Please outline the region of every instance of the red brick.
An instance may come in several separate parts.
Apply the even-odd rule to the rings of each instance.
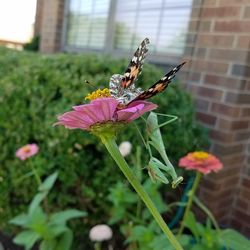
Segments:
[[[208,61],[200,60],[194,60],[192,65],[195,70],[198,71],[203,71],[207,72],[207,71],[215,73],[220,73],[224,74],[227,73],[228,68],[229,64],[227,63],[221,63]]]
[[[228,120],[221,118],[219,118],[218,123],[219,130],[220,129],[225,131],[226,130],[230,130],[232,125],[232,120]]]
[[[249,121],[233,121],[231,127],[232,130],[236,130],[247,129],[249,126]]]
[[[250,80],[248,81],[246,81],[246,85],[245,88],[246,90],[250,91]]]
[[[218,103],[213,103],[211,109],[212,112],[216,112],[216,113],[231,117],[238,117],[240,113],[240,109],[239,107],[235,107],[224,104]]]
[[[232,227],[237,230],[240,231],[242,230],[243,226],[242,222],[238,220],[237,216],[235,219],[233,218],[230,224],[231,224]]]
[[[241,113],[241,117],[250,117],[250,108],[242,108]]]
[[[203,86],[192,85],[191,88],[192,93],[193,93],[199,96],[203,97],[207,97],[211,99],[218,100],[218,101],[221,100],[222,94],[223,96],[223,91],[214,89],[212,88],[203,87]]]
[[[234,140],[235,142],[244,141],[248,141],[250,137],[250,131],[244,131],[242,132],[238,132],[234,134]]]
[[[244,18],[250,18],[250,6],[246,6],[244,9]]]
[[[207,51],[207,49],[205,48],[201,48],[197,47],[195,50],[194,55],[196,58],[205,58]]]
[[[239,167],[237,166],[238,167],[228,168],[232,166],[226,165],[224,163],[224,168],[215,175],[214,178],[217,178],[219,182],[220,181],[221,181],[222,178],[227,178],[225,177],[233,176],[239,174]]]
[[[212,115],[207,114],[199,112],[196,112],[196,116],[198,119],[200,121],[206,124],[211,125],[215,125],[216,121],[216,117]]]
[[[234,138],[232,133],[227,133],[213,129],[210,129],[210,133],[209,133],[211,138],[215,141],[226,143],[228,143],[233,142],[233,138]]]
[[[194,6],[192,9],[192,13],[191,14],[192,18],[199,18],[200,14],[200,7],[198,7]]]
[[[215,182],[208,178],[204,179],[204,177],[200,184],[200,187],[201,185],[203,189],[204,188],[211,190],[209,191],[216,191],[220,190],[221,186],[221,183]]]
[[[202,18],[225,18],[232,17],[230,18],[238,17],[240,16],[241,8],[239,7],[233,6],[235,7],[229,6],[225,6],[223,7],[207,7],[203,8],[201,15]]]
[[[244,145],[222,145],[215,143],[214,142],[213,151],[218,155],[226,155],[237,154],[241,153],[244,149],[245,148]]]
[[[228,166],[237,164],[241,164],[245,159],[245,156],[242,151],[241,153],[237,155],[221,156],[220,159],[223,163],[224,166]],[[238,169],[232,171],[233,175],[238,175],[239,172]],[[227,169],[226,170],[227,172]]]
[[[228,61],[245,62],[247,59],[248,54],[247,51],[237,50],[219,49],[211,49],[210,51],[209,58],[211,58],[213,60],[218,59],[216,60]]]
[[[250,189],[250,178],[244,177],[242,180],[242,185],[248,189]],[[249,196],[249,198],[250,198],[250,197]]]
[[[250,48],[250,36],[248,35],[242,35],[244,36],[239,36],[237,40],[237,48],[243,49],[247,49]]]
[[[242,188],[240,193],[240,197],[241,197],[246,200],[249,200],[250,196],[250,192],[249,188]]]
[[[209,101],[197,98],[195,100],[195,106],[197,110],[202,111],[207,111],[209,107]]]
[[[235,21],[216,21],[215,25],[214,30],[220,32],[237,32],[235,33],[244,32],[249,32],[250,28],[250,21],[237,21],[233,20]]]
[[[226,102],[236,104],[250,104],[250,92],[249,94],[235,93],[227,93],[225,98]]]
[[[248,239],[250,235],[250,226],[246,225],[245,225],[242,230],[242,232]],[[247,222],[246,221],[246,223],[247,223]]]
[[[238,198],[236,202],[236,206],[242,208],[243,210],[247,210],[249,206],[249,204],[245,201],[247,200],[245,200]]]
[[[204,6],[215,6],[217,4],[218,0],[204,0],[203,3]]]
[[[235,175],[222,180],[222,184],[224,188],[227,187],[229,187],[233,185],[233,186],[239,183],[240,178],[240,174],[236,175]]]
[[[229,89],[244,89],[246,85],[244,80],[235,79],[230,77],[220,76],[210,74],[206,74],[208,75],[205,75],[204,83],[206,84],[217,86],[226,87]]]
[[[199,34],[197,40],[197,44],[201,44],[199,45],[205,47],[207,46],[214,47],[231,48],[233,44],[234,38],[234,36],[232,35],[224,35],[206,34]]]
[[[201,78],[201,74],[196,72],[191,72],[191,74],[190,72],[188,76],[190,81],[196,82],[200,82]]]
[[[250,215],[248,215],[242,211],[238,209],[236,209],[234,213],[234,216],[239,220],[243,222],[246,221],[250,221]]]
[[[219,2],[218,2],[220,6],[227,6],[236,5],[249,4],[249,0],[219,0]]]
[[[212,23],[212,22],[207,20],[205,21],[198,19],[194,20],[190,20],[189,23],[189,32],[198,32],[196,31],[203,32],[207,32],[211,31]],[[199,14],[198,11],[197,14]],[[195,14],[196,16],[196,11]]]

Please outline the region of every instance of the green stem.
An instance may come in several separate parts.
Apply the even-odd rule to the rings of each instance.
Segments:
[[[33,174],[35,177],[35,178],[38,186],[39,188],[42,183],[42,181],[39,174],[38,173],[36,169],[33,165],[32,163],[29,163],[31,169]],[[49,211],[48,200],[46,196],[44,200],[43,199],[44,208],[47,214],[49,214]]]
[[[148,208],[154,218],[172,245],[176,250],[183,250],[183,249],[177,240],[164,221],[157,209],[148,195],[136,177],[136,175],[132,172],[130,168],[120,153],[120,152],[115,141],[114,137],[108,136],[104,136],[100,135],[101,139],[104,144],[111,155],[121,170],[135,190],[140,197]]]
[[[214,226],[218,233],[219,231],[220,233],[220,229],[218,224],[215,218],[211,212],[198,198],[199,197],[194,196],[193,199],[193,200],[200,209],[204,211],[203,212],[207,214],[207,215],[211,220]]]
[[[97,250],[101,250],[101,243],[100,242],[96,242],[94,245],[94,249]]]
[[[42,183],[41,179],[37,171],[33,165],[32,163],[29,163],[31,169],[34,175],[38,186],[40,186]]]
[[[189,193],[189,196],[186,208],[185,209],[184,215],[182,220],[180,228],[178,232],[178,236],[180,236],[181,235],[183,231],[185,226],[184,225],[185,221],[190,210],[193,202],[193,198],[199,183],[202,176],[202,174],[201,173],[197,171],[196,174],[195,180],[193,184],[192,188]]]

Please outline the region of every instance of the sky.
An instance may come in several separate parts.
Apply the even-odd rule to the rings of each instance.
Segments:
[[[33,32],[33,26],[35,21],[36,5],[36,0],[0,0],[0,40],[7,40],[21,42],[28,42],[32,38]]]

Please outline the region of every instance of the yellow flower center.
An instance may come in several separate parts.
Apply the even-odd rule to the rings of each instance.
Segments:
[[[111,97],[110,92],[108,88],[104,88],[106,89],[99,89],[93,92],[88,94],[85,98],[85,100],[92,100],[100,98]]]
[[[31,150],[29,146],[24,146],[23,149],[24,154],[25,153],[29,153]]]
[[[195,152],[191,155],[197,160],[207,160],[205,159],[209,158],[209,154],[205,152],[201,151],[196,151],[198,152]]]

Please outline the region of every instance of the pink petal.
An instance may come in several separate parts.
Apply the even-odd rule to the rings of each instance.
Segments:
[[[117,111],[118,119],[120,121],[126,121],[130,122],[138,118],[143,115],[143,114],[156,108],[158,106],[150,102],[144,101],[136,101],[134,102],[133,102],[126,108]]]
[[[88,116],[94,123],[102,122],[112,120],[113,118],[114,113],[118,104],[118,102],[113,98],[101,98],[93,100],[90,104],[89,104],[72,107],[77,111],[80,112],[84,115]]]
[[[95,123],[95,122],[86,115],[85,115],[78,111],[69,111],[71,112],[67,112],[62,115],[58,117],[58,121],[59,120],[55,125],[63,125],[68,128],[73,129],[79,128],[82,129],[86,129],[90,127],[91,125]]]

